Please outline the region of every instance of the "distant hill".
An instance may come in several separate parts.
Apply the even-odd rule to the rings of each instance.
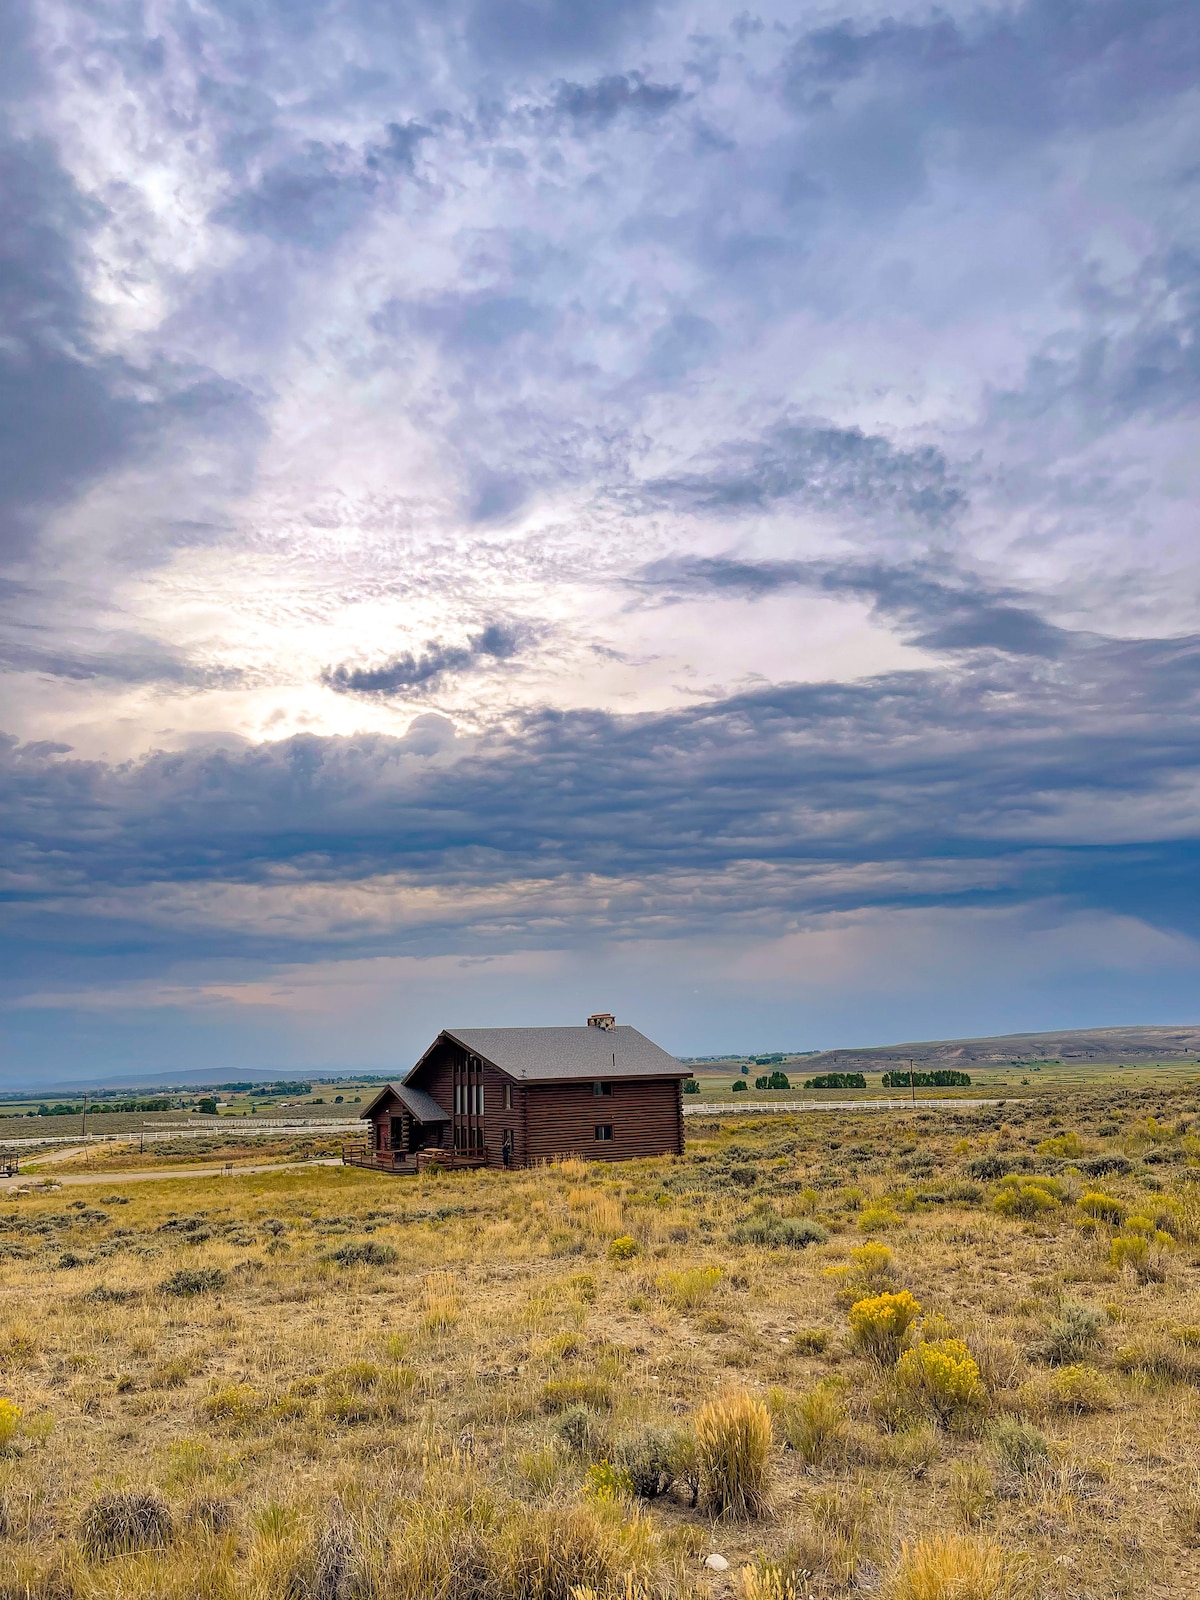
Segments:
[[[1065,1063],[1166,1061],[1200,1057],[1200,1025],[1125,1027],[1018,1034],[979,1038],[901,1043],[889,1046],[829,1050],[804,1059],[804,1072],[813,1074],[834,1070],[885,1069],[895,1063],[911,1060],[921,1069],[1017,1064],[1030,1061],[1058,1060]]]

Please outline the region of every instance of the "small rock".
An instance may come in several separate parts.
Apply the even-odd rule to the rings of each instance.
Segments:
[[[721,1554],[715,1552],[709,1554],[705,1559],[704,1564],[708,1569],[717,1572],[724,1572],[729,1570],[729,1561]]]

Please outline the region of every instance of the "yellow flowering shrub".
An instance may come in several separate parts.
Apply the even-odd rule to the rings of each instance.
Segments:
[[[852,1339],[856,1347],[879,1360],[894,1360],[898,1354],[903,1336],[920,1313],[920,1305],[908,1290],[895,1293],[886,1292],[859,1300],[850,1308],[849,1321]]]
[[[962,1414],[981,1411],[986,1402],[986,1390],[981,1380],[977,1364],[963,1341],[954,1337],[940,1340],[918,1343],[900,1357],[895,1374],[896,1385],[901,1395],[914,1409],[931,1415],[943,1427]]]
[[[18,1431],[22,1415],[22,1409],[7,1398],[0,1398],[0,1449],[6,1448],[14,1439]]]
[[[869,1234],[891,1228],[900,1225],[901,1218],[891,1205],[885,1202],[876,1202],[864,1209],[859,1216],[858,1225],[861,1232]]]
[[[1112,1410],[1116,1403],[1115,1395],[1109,1382],[1099,1370],[1086,1364],[1075,1364],[1059,1369],[1047,1379],[1048,1398],[1053,1408],[1071,1413],[1084,1414]]]
[[[1171,1235],[1164,1231],[1155,1229],[1152,1221],[1144,1218],[1130,1218],[1126,1225],[1128,1231],[1113,1238],[1110,1248],[1110,1265],[1119,1270],[1128,1270],[1140,1283],[1161,1282],[1166,1278],[1166,1255],[1175,1243]]]
[[[891,1249],[875,1240],[849,1251],[849,1255],[855,1278],[864,1289],[882,1290],[891,1279],[893,1259]]]
[[[1128,1206],[1121,1200],[1100,1191],[1089,1191],[1079,1198],[1078,1210],[1098,1221],[1120,1226],[1128,1212]]]
[[[1029,1220],[1060,1209],[1063,1190],[1053,1179],[1024,1175],[1008,1175],[993,1200],[993,1208],[1000,1215]]]
[[[1066,1159],[1071,1159],[1084,1155],[1088,1148],[1076,1132],[1070,1131],[1043,1140],[1037,1146],[1037,1151],[1041,1155]]]

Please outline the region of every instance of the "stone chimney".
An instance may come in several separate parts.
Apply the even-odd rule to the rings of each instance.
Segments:
[[[597,1013],[589,1016],[586,1025],[606,1031],[611,1031],[615,1029],[616,1024],[614,1015],[610,1013]]]

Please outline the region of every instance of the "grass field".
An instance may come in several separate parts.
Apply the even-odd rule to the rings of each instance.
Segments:
[[[733,1595],[746,1600],[867,1593],[895,1600],[1101,1599],[1200,1592],[1200,1497],[1195,1442],[1200,1409],[1200,1092],[1175,1087],[1096,1087],[969,1111],[696,1119],[685,1156],[607,1167],[572,1160],[529,1172],[390,1178],[342,1168],[20,1194],[0,1199],[0,1592],[1,1600],[385,1600],[592,1600]]]

